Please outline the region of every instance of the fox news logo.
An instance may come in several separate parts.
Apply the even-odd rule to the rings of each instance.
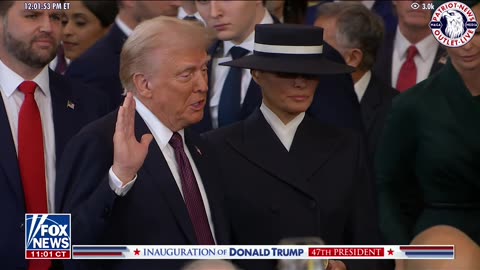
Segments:
[[[70,259],[71,243],[71,218],[70,214],[25,214],[25,243],[26,259]]]
[[[474,37],[478,24],[475,15],[468,5],[455,1],[451,1],[441,5],[433,12],[430,27],[434,36],[437,40],[439,42],[445,46],[450,47],[458,47],[463,46],[469,42]]]

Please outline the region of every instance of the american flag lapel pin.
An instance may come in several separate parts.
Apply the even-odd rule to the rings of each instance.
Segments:
[[[67,103],[67,108],[69,108],[73,110],[74,110],[75,106],[75,105],[72,101],[68,100]]]
[[[198,154],[201,156],[202,154],[201,150],[196,146],[195,147],[195,148]]]

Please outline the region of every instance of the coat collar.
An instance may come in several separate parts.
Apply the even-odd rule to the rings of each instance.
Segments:
[[[227,138],[227,143],[241,155],[270,174],[303,193],[309,196],[314,197],[310,190],[308,182],[313,174],[322,167],[332,154],[339,142],[335,137],[331,130],[320,124],[307,115],[298,128],[291,146],[290,153],[285,149],[259,110],[257,110],[243,122],[242,131]]]

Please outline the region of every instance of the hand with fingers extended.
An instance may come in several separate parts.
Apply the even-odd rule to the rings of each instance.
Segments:
[[[123,105],[119,107],[113,140],[114,146],[114,159],[112,168],[114,173],[124,185],[134,179],[138,171],[143,164],[147,154],[149,145],[154,137],[150,134],[144,134],[139,143],[135,136],[135,131],[134,127],[135,123],[135,101],[131,92],[129,92],[125,98]]]

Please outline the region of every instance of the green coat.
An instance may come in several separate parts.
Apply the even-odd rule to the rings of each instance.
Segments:
[[[473,97],[464,84],[460,76],[450,62],[440,72],[399,96],[394,100],[376,156],[376,173],[378,184],[381,228],[388,241],[393,244],[408,244],[416,234],[429,227],[440,224],[452,225],[467,233],[475,242],[480,243],[480,96]]]

